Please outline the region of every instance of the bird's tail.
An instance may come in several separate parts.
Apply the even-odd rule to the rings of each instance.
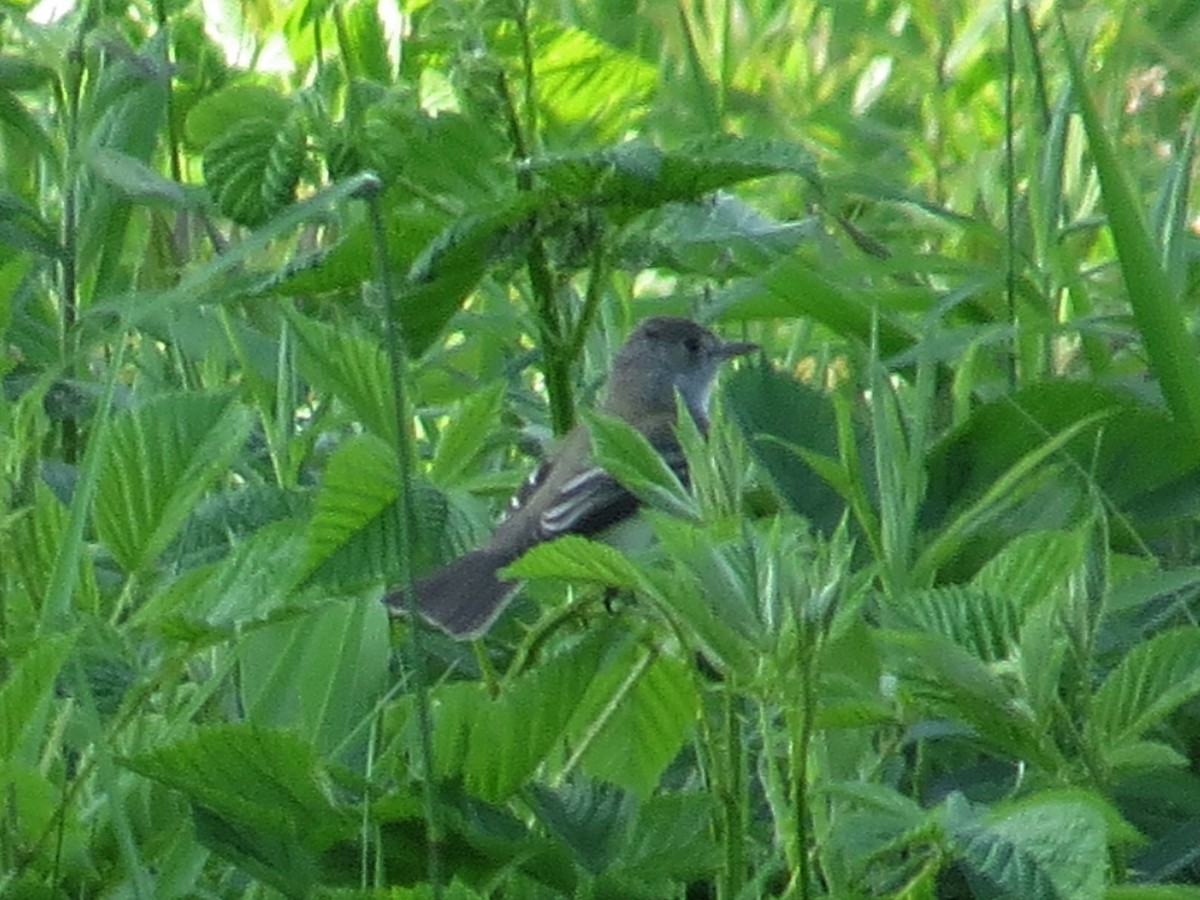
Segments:
[[[427,621],[457,639],[473,638],[482,634],[502,611],[517,587],[516,582],[500,580],[497,571],[512,561],[511,555],[480,549],[468,553],[418,581],[415,587],[417,612]],[[405,616],[410,612],[407,590],[397,588],[382,599],[391,616]]]

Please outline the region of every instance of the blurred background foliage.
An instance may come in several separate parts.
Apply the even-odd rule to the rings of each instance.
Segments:
[[[1195,183],[1200,3],[731,0],[409,0],[0,2],[0,897],[104,896],[1197,898],[1198,778],[1200,387],[1195,338],[1200,232]],[[596,452],[639,496],[666,498],[647,512],[658,550],[639,558],[573,537],[535,550],[515,567],[528,584],[513,608],[477,647],[385,620],[380,591],[481,541],[540,455],[599,394],[608,360],[639,317],[684,314],[763,345],[762,357],[726,375],[708,442],[685,427],[691,495],[647,462],[635,434],[611,425]]]

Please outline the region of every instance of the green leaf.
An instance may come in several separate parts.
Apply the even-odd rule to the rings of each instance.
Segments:
[[[1188,432],[1188,445],[1194,448],[1200,440],[1200,361],[1192,345],[1183,308],[1158,258],[1152,238],[1143,218],[1143,204],[1131,188],[1129,176],[1110,140],[1094,104],[1078,58],[1068,38],[1065,26],[1060,25],[1073,91],[1079,99],[1080,110],[1106,208],[1108,221],[1129,301],[1153,372],[1174,417]]]
[[[302,895],[323,880],[321,852],[355,833],[355,820],[331,801],[328,776],[310,744],[291,733],[266,730],[246,724],[205,726],[192,737],[121,761],[127,768],[184,794],[192,804],[199,841],[289,895]]]
[[[836,414],[829,397],[776,370],[760,366],[741,367],[724,381],[724,387],[729,409],[745,437],[751,451],[770,477],[773,484],[791,508],[807,518],[826,535],[832,534],[845,513],[847,501],[839,489],[839,483],[830,483],[811,462],[817,456],[840,466]],[[872,485],[862,485],[866,497],[875,490]]]
[[[52,227],[40,216],[38,212],[17,196],[6,192],[0,192],[0,241],[18,249],[27,251],[53,258],[61,257],[62,253],[57,237]]]
[[[493,426],[500,418],[506,386],[505,382],[499,381],[487,388],[471,393],[449,416],[449,423],[439,438],[429,474],[430,480],[441,487],[450,488],[459,485],[492,438]]]
[[[324,755],[339,750],[347,761],[366,751],[368,729],[360,727],[368,720],[387,683],[389,646],[386,613],[381,604],[362,598],[325,605],[288,621],[272,624],[243,635],[237,644],[242,705],[248,721],[263,727],[289,730],[303,737]]]
[[[571,130],[586,124],[599,141],[619,139],[645,115],[647,102],[659,83],[658,68],[636,54],[624,52],[579,29],[550,23],[540,25],[532,36],[534,76],[539,86],[539,99],[557,125]]]
[[[185,134],[196,149],[203,149],[226,134],[239,123],[246,120],[263,119],[280,125],[286,120],[292,108],[292,102],[277,91],[262,85],[250,84],[234,84],[204,96],[194,104],[188,112],[185,124]]]
[[[782,141],[721,135],[685,141],[677,150],[664,151],[648,143],[633,141],[600,150],[540,157],[528,162],[529,169],[566,201],[584,201],[612,207],[618,217],[631,215],[669,202],[691,200],[716,189],[774,174],[790,173],[816,180],[815,166],[810,156],[798,145]]]
[[[493,802],[504,801],[526,783],[549,753],[558,746],[589,685],[597,674],[601,658],[613,640],[613,633],[601,630],[595,632],[573,647],[541,663],[538,667],[505,686],[499,698],[482,704],[475,719],[467,724],[460,719],[452,724],[460,729],[465,723],[469,730],[463,772],[466,787],[479,798]]]
[[[0,758],[33,766],[38,763],[48,734],[48,719],[55,694],[56,682],[75,644],[77,634],[62,634],[45,638],[23,655],[10,661],[11,668],[0,688]]]
[[[91,147],[84,150],[84,160],[96,175],[122,192],[128,199],[140,201],[156,201],[180,209],[201,207],[199,199],[182,185],[163,176],[145,162],[122,152],[105,147]]]
[[[105,447],[94,505],[95,524],[99,536],[126,572],[139,572],[152,564],[174,538],[204,492],[227,469],[248,438],[253,422],[250,412],[226,397],[192,393],[177,395],[163,395],[114,417]]]
[[[942,635],[983,662],[990,663],[1012,658],[1018,645],[1023,611],[1010,595],[960,586],[949,586],[913,591],[889,603],[885,609],[889,626]]]
[[[1000,890],[1004,896],[1032,900],[1096,900],[1105,897],[1105,873],[1107,866],[1106,821],[1093,805],[1083,802],[1033,797],[1001,813],[983,817],[972,812],[960,795],[954,794],[944,807],[943,824],[961,862]]]
[[[666,767],[676,758],[699,718],[700,702],[689,664],[679,659],[661,656],[632,641],[609,659],[579,703],[579,709],[569,732],[585,748],[580,760],[584,768],[592,777],[621,786],[645,800],[653,793]]]
[[[1167,631],[1136,645],[1107,677],[1092,698],[1089,724],[1096,740],[1095,746],[1102,750],[1114,748],[1138,739],[1149,729],[1163,720],[1182,704],[1200,694],[1200,630],[1186,626]]]
[[[902,682],[930,705],[936,714],[971,725],[991,752],[1029,761],[1052,771],[1058,763],[1055,749],[1049,740],[1044,723],[1037,721],[1033,711],[1014,694],[1008,682],[979,659],[939,635],[884,631],[877,636],[902,678]]]
[[[632,590],[644,587],[645,579],[639,568],[620,550],[605,543],[574,535],[568,535],[537,545],[505,569],[506,573],[521,579],[547,577],[595,583]]]
[[[349,407],[353,417],[373,435],[395,446],[398,436],[394,393],[388,360],[377,338],[365,333],[357,327],[339,327],[310,319],[288,308],[286,314],[295,331],[300,350],[299,365],[301,373],[319,389],[330,394]]]
[[[254,227],[262,225],[292,202],[304,162],[306,136],[302,120],[295,115],[281,122],[265,117],[240,120],[206,147],[203,160],[204,178],[221,212],[239,224]]]
[[[383,441],[371,435],[360,435],[345,442],[330,458],[309,526],[305,570],[310,581],[351,590],[392,578],[398,570],[400,540],[397,508],[400,485],[395,451]],[[445,522],[446,510],[442,495],[425,485],[417,485],[413,496],[418,517],[410,532],[417,569],[429,566],[443,529],[433,523]]]
[[[641,432],[625,421],[599,413],[593,412],[582,415],[588,426],[593,459],[640,500],[653,508],[660,509],[678,517],[698,521],[700,514],[693,499],[662,455]]]

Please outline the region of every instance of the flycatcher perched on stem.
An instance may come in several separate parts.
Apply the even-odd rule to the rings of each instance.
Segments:
[[[502,611],[518,584],[501,578],[497,573],[537,544],[568,534],[596,535],[634,514],[639,502],[619,482],[592,461],[586,427],[576,426],[529,480],[510,516],[499,525],[486,545],[452,561],[416,583],[416,607],[423,618],[458,639],[480,636]],[[675,432],[677,392],[701,430],[707,429],[710,399],[718,367],[723,361],[758,349],[753,343],[723,341],[708,329],[687,319],[655,316],[640,323],[614,359],[600,411],[628,422],[645,436],[677,473],[686,477],[686,461]],[[386,594],[383,601],[392,615],[404,616],[410,608],[404,588]]]

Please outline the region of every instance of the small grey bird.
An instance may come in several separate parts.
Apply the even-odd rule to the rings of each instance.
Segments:
[[[536,545],[566,534],[595,535],[631,516],[639,505],[637,499],[591,459],[588,431],[577,425],[536,471],[517,500],[515,509],[496,529],[488,543],[443,566],[415,584],[417,608],[421,616],[456,639],[476,638],[490,627],[518,585],[499,577],[498,572]],[[758,349],[755,343],[725,342],[707,328],[683,318],[655,317],[641,322],[614,359],[600,410],[633,425],[645,436],[677,473],[686,478],[686,461],[675,433],[677,391],[701,430],[707,429],[710,400],[717,369],[723,361]],[[391,615],[402,616],[409,612],[405,590],[390,591],[383,599]]]

